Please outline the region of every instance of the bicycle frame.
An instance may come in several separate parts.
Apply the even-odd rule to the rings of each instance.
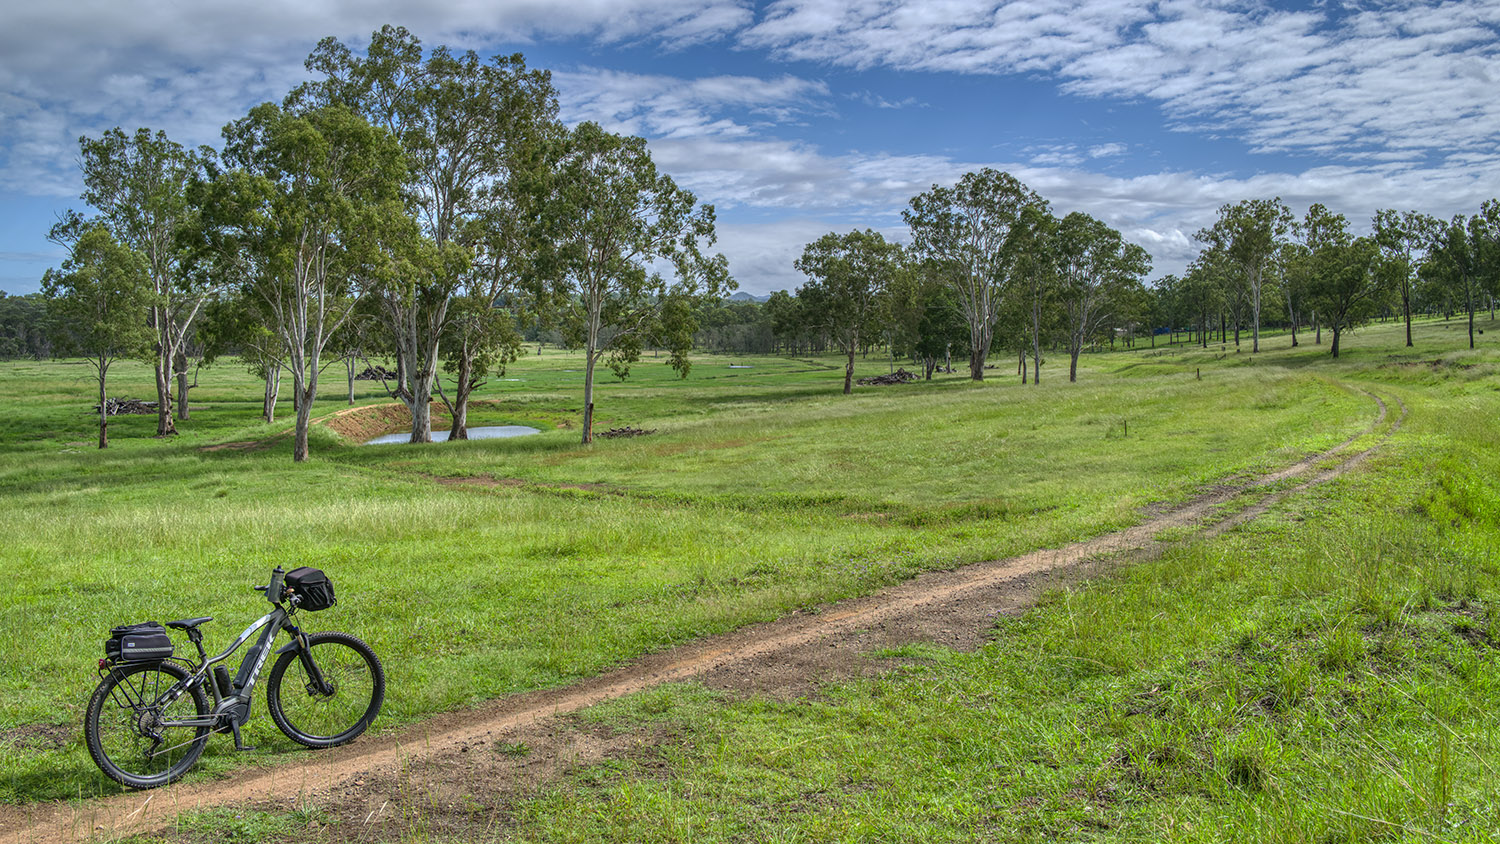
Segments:
[[[188,631],[189,638],[199,651],[200,660],[187,678],[182,679],[149,704],[167,707],[196,685],[206,683],[215,704],[211,713],[205,716],[162,720],[163,727],[208,727],[221,733],[227,726],[234,734],[237,747],[242,748],[239,729],[248,719],[255,685],[272,651],[271,645],[275,637],[284,629],[293,636],[293,641],[277,650],[277,655],[295,650],[299,655],[313,683],[323,689],[327,685],[309,654],[305,634],[291,622],[287,609],[276,603],[272,610],[245,628],[230,646],[222,652],[210,658],[203,647],[201,631],[193,628]],[[208,680],[210,668],[227,660],[257,632],[261,633],[242,662],[231,685],[230,694],[222,696],[217,683]],[[184,745],[152,750],[152,756]]]
[[[212,658],[204,659],[193,673],[195,678],[204,677],[213,665],[225,661],[243,645],[258,629],[263,631],[241,664],[231,687],[234,693],[221,701],[217,684],[209,683],[217,707],[227,700],[249,702],[256,682],[270,653],[270,643],[283,628],[289,626],[289,616],[281,606],[276,607],[246,628],[226,650]],[[292,635],[300,635],[299,630]],[[199,642],[201,658],[202,650]]]

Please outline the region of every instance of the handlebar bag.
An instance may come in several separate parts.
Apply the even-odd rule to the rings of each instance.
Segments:
[[[285,584],[301,597],[297,608],[309,611],[320,611],[336,605],[333,583],[322,570],[310,567],[300,567],[285,574]]]
[[[155,621],[112,627],[111,638],[105,641],[105,656],[112,660],[128,662],[157,661],[171,657],[174,652],[174,645],[163,626]]]

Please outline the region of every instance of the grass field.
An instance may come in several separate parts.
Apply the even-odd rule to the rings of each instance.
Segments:
[[[1392,324],[1358,331],[1336,363],[1319,347],[1272,337],[1259,357],[1228,348],[1139,350],[1087,356],[1078,385],[1045,370],[1042,386],[1021,386],[1003,364],[984,385],[956,377],[844,396],[834,360],[700,358],[686,381],[648,359],[626,383],[601,387],[598,423],[658,429],[652,436],[578,446],[579,358],[552,350],[522,360],[482,392],[470,424],[533,424],[545,433],[520,440],[368,448],[319,432],[310,464],[292,465],[284,425],[257,424],[258,387],[230,365],[205,372],[182,437],[157,442],[152,418],[117,420],[109,451],[93,450],[86,367],[67,363],[0,363],[0,488],[4,498],[0,636],[26,644],[24,658],[0,660],[0,800],[23,802],[108,792],[76,730],[106,629],[120,622],[210,614],[209,645],[224,643],[260,610],[250,589],[275,564],[325,567],[340,585],[340,607],[310,621],[363,635],[385,656],[391,681],[384,726],[510,692],[555,685],[683,640],[879,588],[917,572],[1048,547],[1136,523],[1146,508],[1325,449],[1366,428],[1375,410],[1363,387],[1399,398],[1412,411],[1400,435],[1367,467],[1216,541],[1182,543],[1162,558],[1053,595],[975,654],[910,648],[906,670],[797,701],[725,700],[692,685],[658,690],[590,712],[616,729],[689,736],[640,761],[583,770],[475,837],[557,840],[1487,840],[1496,823],[1496,594],[1498,354],[1460,349],[1458,329],[1428,322],[1409,352]],[[240,765],[222,742],[211,745],[198,777]],[[125,368],[111,394],[145,395],[148,372]],[[250,740],[275,752],[290,745],[259,715]],[[266,440],[265,448],[207,451],[212,444]],[[383,400],[363,384],[362,403]]]

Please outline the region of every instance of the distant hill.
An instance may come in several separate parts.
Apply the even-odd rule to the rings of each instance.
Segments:
[[[754,302],[763,303],[769,300],[769,295],[757,296],[743,291],[739,291],[726,298],[730,302]]]

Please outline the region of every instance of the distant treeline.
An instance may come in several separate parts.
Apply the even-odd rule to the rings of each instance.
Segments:
[[[53,346],[47,326],[47,299],[40,293],[14,296],[0,292],[0,358],[9,359],[24,358],[41,359],[53,356]]]

